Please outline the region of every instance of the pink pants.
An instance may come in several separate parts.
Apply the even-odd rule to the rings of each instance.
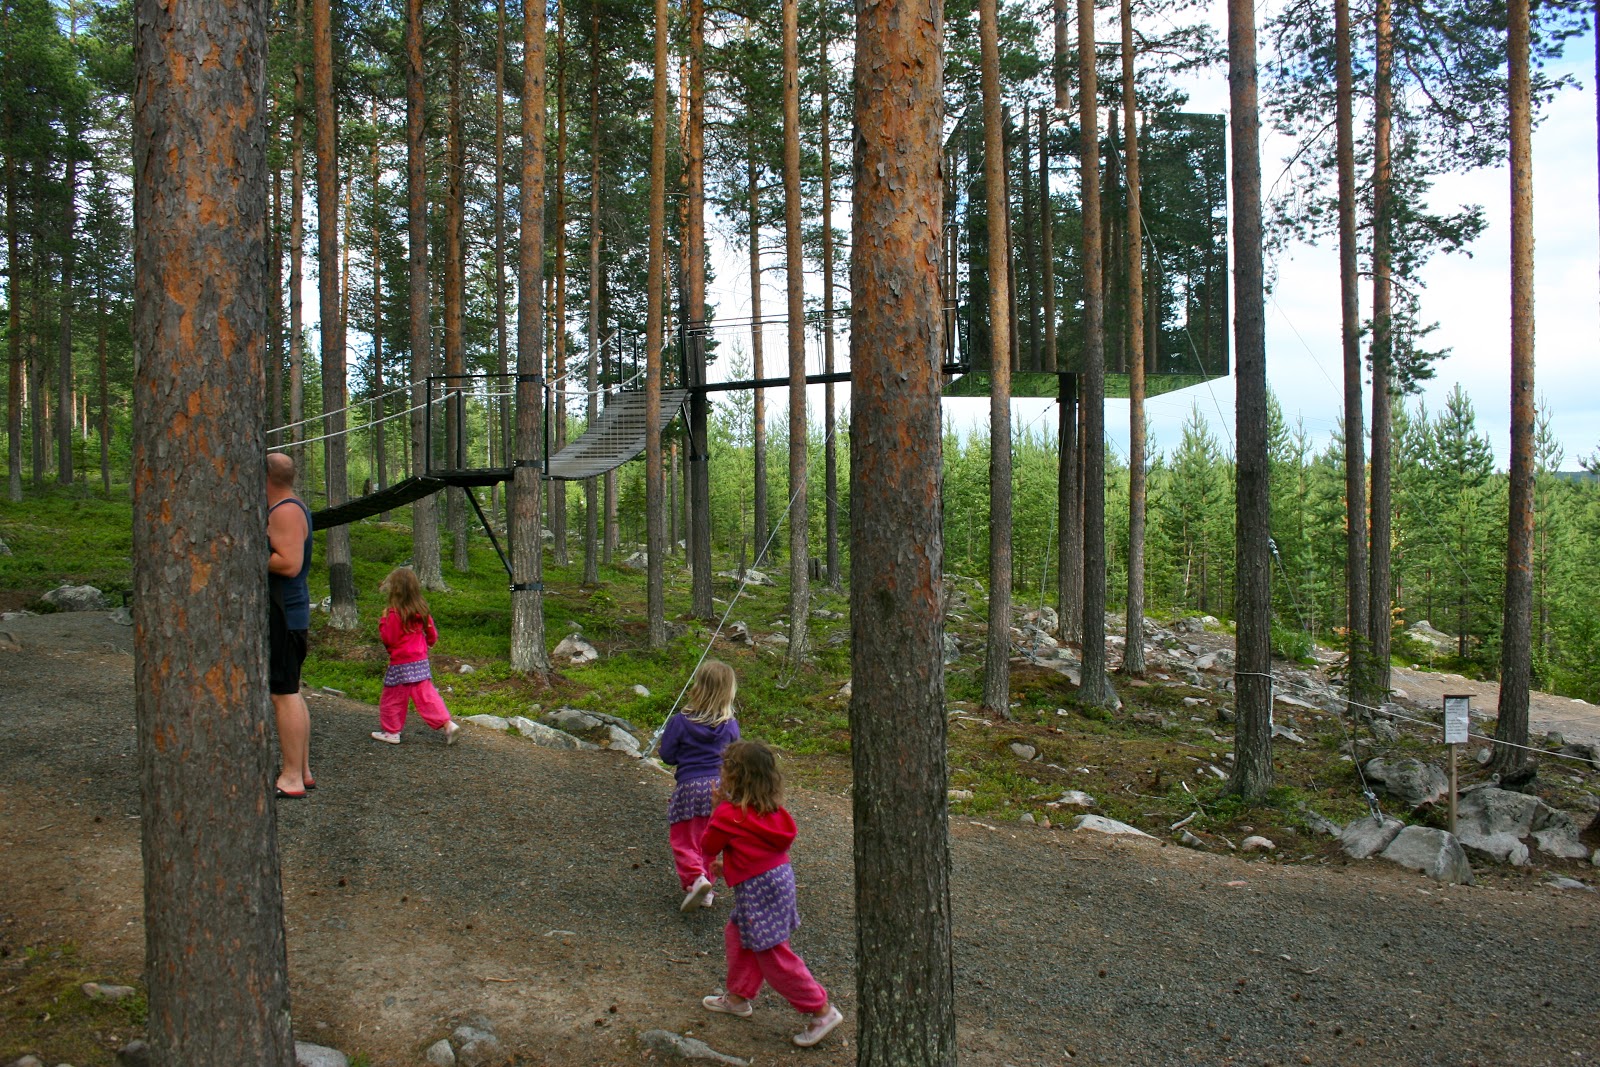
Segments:
[[[414,702],[422,719],[434,730],[442,729],[450,720],[448,709],[431,680],[424,680],[419,682],[385,686],[382,691],[379,705],[381,730],[391,733],[400,733],[405,725],[409,703]]]
[[[669,842],[682,888],[687,892],[699,876],[714,881],[701,854],[700,843],[711,820],[709,816],[699,816],[687,820],[671,823],[669,827]]]
[[[803,961],[785,942],[759,953],[743,947],[736,924],[731,919],[725,928],[725,943],[727,958],[726,988],[729,993],[747,1000],[755,999],[764,981],[801,1013],[814,1014],[829,1004],[827,992],[813,977]]]

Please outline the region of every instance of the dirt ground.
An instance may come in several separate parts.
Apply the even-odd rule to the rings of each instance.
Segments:
[[[514,1064],[582,1065],[646,1063],[635,1035],[653,1027],[689,1033],[755,1063],[852,1064],[856,1052],[849,799],[796,789],[790,800],[801,829],[794,856],[805,923],[793,942],[846,1013],[848,1023],[814,1051],[788,1045],[799,1018],[767,993],[751,1021],[706,1015],[697,1000],[719,987],[725,902],[708,913],[680,916],[663,820],[670,779],[619,754],[557,752],[475,727],[450,749],[413,718],[400,747],[374,744],[375,708],[321,695],[312,697],[314,795],[277,804],[296,1035],[384,1065],[418,1065],[427,1046],[475,1015],[492,1022]],[[975,1064],[1583,1064],[1600,1055],[1599,895],[1480,872],[1478,887],[1442,887],[1385,863],[1282,865],[1029,825],[952,820],[955,969],[961,1062]],[[96,614],[0,622],[0,992],[22,949],[71,943],[111,981],[138,979],[143,949],[130,631]],[[22,1048],[0,1033],[0,1064],[28,1051],[56,1064],[49,1048]]]

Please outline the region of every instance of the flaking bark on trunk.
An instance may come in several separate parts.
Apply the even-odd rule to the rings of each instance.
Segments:
[[[698,333],[705,325],[706,252],[705,229],[705,125],[704,0],[690,0],[689,33],[690,55],[688,147],[686,160],[687,212],[684,252],[685,264],[687,363],[693,384],[704,384],[706,376],[704,333]],[[708,463],[708,398],[704,392],[695,392],[690,397],[688,430],[689,534],[692,576],[692,614],[706,621],[715,616],[712,586],[710,491]]]
[[[1393,42],[1390,0],[1377,0],[1376,16],[1377,35],[1374,92],[1373,252],[1372,403],[1369,581],[1370,697],[1373,704],[1386,700],[1390,682],[1392,519],[1392,417],[1393,369],[1391,252],[1392,169],[1391,164]]]
[[[1490,767],[1504,778],[1523,775],[1530,760],[1522,746],[1528,745],[1532,592],[1531,557],[1534,516],[1533,504],[1535,399],[1534,394],[1534,262],[1533,258],[1529,0],[1510,0],[1508,7],[1510,154],[1511,176],[1511,436],[1508,535],[1498,719],[1495,734],[1497,744]]]
[[[941,231],[942,11],[937,2],[859,3],[856,12],[852,290],[851,579],[852,675],[856,681],[851,702],[856,909],[857,1063],[869,1067],[956,1064],[947,816],[943,644],[942,519],[940,497],[942,302],[938,275]]]
[[[1236,573],[1235,608],[1237,635],[1235,764],[1229,782],[1230,791],[1249,799],[1262,795],[1272,784],[1269,530],[1270,524],[1261,188],[1255,14],[1250,0],[1229,0],[1228,20],[1235,308],[1234,336],[1237,388],[1236,427]]]
[[[428,241],[423,49],[423,0],[407,0],[405,36],[406,49],[409,329],[413,412],[410,419],[412,474],[421,475],[427,469],[426,426],[431,411],[422,407],[428,400],[427,376],[431,373],[431,343],[429,319]],[[412,506],[413,566],[425,590],[446,589],[442,574],[437,509],[433,496],[419,500]]]
[[[177,9],[159,0],[138,0],[135,21],[135,85],[133,98],[134,252],[133,605],[148,1019],[146,1033],[154,1067],[222,1062],[292,1067],[294,1061],[275,814],[270,790],[272,752],[264,630],[268,610],[263,411],[267,267],[266,6],[199,3]],[[227,63],[200,60],[225,54]]]
[[[789,597],[790,627],[788,657],[792,668],[803,663],[806,649],[810,605],[807,440],[807,400],[804,333],[803,276],[804,266],[801,242],[801,196],[798,19],[799,0],[782,0],[783,94],[785,241],[789,399],[788,511],[790,592]]]
[[[1009,660],[1010,656],[1012,463],[1010,411],[1012,303],[1007,218],[1005,127],[999,72],[997,0],[980,0],[981,85],[984,125],[985,193],[988,257],[990,352],[989,585],[982,706],[1003,718],[1009,718]]]
[[[598,414],[598,392],[602,342],[600,295],[602,230],[600,216],[600,125],[601,121],[599,71],[601,62],[599,36],[599,7],[594,4],[591,8],[590,44],[591,83],[590,88],[590,167],[587,367],[586,380],[586,424],[593,427]],[[585,546],[583,583],[592,586],[598,584],[598,563],[600,532],[598,509],[599,486],[596,477],[584,478],[585,522]]]
[[[445,436],[445,469],[458,469],[466,466],[465,402],[455,391],[466,390],[464,328],[465,274],[465,188],[466,152],[464,118],[463,26],[460,0],[450,0],[447,12],[449,43],[444,205],[443,324],[445,385],[452,398],[443,405]],[[469,570],[467,502],[462,488],[446,489],[446,520],[452,541],[452,567],[458,574]]]
[[[821,203],[821,249],[823,282],[824,374],[830,378],[835,373],[834,272],[831,106],[831,68],[828,55],[830,40],[828,19],[824,15],[821,25],[819,52],[819,76],[820,92],[819,115]],[[830,379],[824,385],[824,429],[826,573],[829,588],[837,592],[841,584],[838,526],[838,454],[835,385]]]
[[[753,130],[748,144],[747,165],[748,225],[751,296],[751,347],[753,380],[760,381],[765,377],[761,288],[761,273],[759,203],[759,176]],[[762,557],[768,544],[770,527],[769,489],[767,477],[766,396],[764,389],[758,386],[753,390],[752,445],[754,469],[753,510],[753,536],[758,566],[767,562]]]
[[[1129,509],[1127,595],[1123,672],[1132,677],[1142,677],[1145,671],[1143,628],[1145,594],[1146,456],[1144,333],[1144,301],[1139,141],[1132,8],[1131,0],[1120,0],[1121,64],[1125,138],[1123,149],[1126,202],[1125,231],[1126,287],[1125,312],[1129,384]]]
[[[537,464],[542,456],[544,329],[543,298],[546,100],[545,67],[546,16],[544,3],[524,4],[519,249],[515,465],[509,501],[513,591],[512,596],[511,669],[546,676],[550,667],[545,645],[542,606],[542,538],[540,520],[543,473]]]
[[[669,0],[654,0],[654,62],[647,277],[645,398],[646,402],[646,475],[647,625],[650,648],[663,648],[667,640],[664,600],[664,572],[666,541],[664,524],[661,388],[664,305],[666,159],[669,124]]]
[[[318,227],[319,327],[323,394],[325,449],[327,506],[336,506],[347,499],[346,383],[345,324],[340,297],[339,236],[339,185],[337,155],[337,115],[333,95],[331,0],[313,0],[312,13]],[[328,529],[325,540],[330,593],[329,625],[338,630],[353,630],[359,625],[348,524]]]

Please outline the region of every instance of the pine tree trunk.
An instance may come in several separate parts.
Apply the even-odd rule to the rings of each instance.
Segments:
[[[1535,415],[1534,376],[1534,293],[1532,160],[1531,156],[1530,29],[1529,0],[1510,0],[1508,7],[1508,35],[1511,190],[1511,436],[1507,560],[1503,615],[1501,670],[1495,753],[1489,766],[1503,778],[1516,776],[1529,762],[1523,747],[1528,744],[1531,671],[1531,555],[1534,512],[1532,496],[1534,471],[1533,438]]]
[[[1027,332],[1026,360],[1023,366],[1026,370],[1037,371],[1040,365],[1040,334],[1038,316],[1037,284],[1038,274],[1034,231],[1035,205],[1032,177],[1032,153],[1031,146],[1032,114],[1029,105],[1025,103],[1022,126],[1019,131],[1022,150],[1020,173],[1022,186],[1022,234],[1018,275],[1013,276],[1013,293],[1025,300]],[[1019,318],[1017,324],[1020,330],[1023,321]]]
[[[1235,303],[1235,341],[1237,390],[1236,427],[1236,577],[1235,608],[1237,636],[1235,761],[1229,791],[1249,799],[1261,796],[1272,785],[1269,530],[1270,526],[1261,187],[1255,15],[1250,0],[1230,0],[1228,23]]]
[[[427,425],[433,410],[420,407],[430,400],[427,379],[431,372],[431,341],[429,321],[428,240],[423,49],[423,0],[407,0],[406,43],[408,235],[409,257],[409,303],[412,395],[411,436],[412,473],[418,477],[427,470],[430,458],[426,453]],[[441,590],[446,588],[442,575],[437,507],[431,495],[413,504],[413,566],[424,589]]]
[[[993,714],[1009,719],[1009,676],[1011,605],[1011,576],[1012,464],[1010,423],[1012,326],[1010,255],[1007,237],[1006,154],[999,68],[997,0],[979,0],[984,148],[985,203],[987,228],[988,310],[990,337],[989,587],[982,704]]]
[[[666,155],[669,120],[669,0],[654,0],[654,73],[651,152],[648,251],[646,278],[646,475],[647,637],[651,648],[663,648],[667,640],[664,599],[664,571],[666,540],[663,525],[663,473],[661,391],[662,349],[665,334],[663,271],[666,263],[665,230]]]
[[[304,380],[303,265],[304,243],[304,142],[305,82],[303,61],[305,32],[304,17],[304,0],[295,0],[295,52],[293,106],[291,125],[291,186],[289,308],[289,408],[290,442],[297,446],[305,439]],[[298,470],[309,476],[308,458],[304,448],[294,446],[290,451]]]
[[[492,290],[495,309],[495,368],[498,376],[496,390],[507,393],[509,370],[506,287],[505,280],[506,257],[505,194],[505,89],[506,11],[504,0],[495,0],[494,108],[493,255],[494,280]],[[499,440],[493,432],[488,434],[492,467],[494,455],[500,456],[504,466],[511,466],[510,458],[514,451],[512,396],[502,396],[493,406],[499,420]]]
[[[942,8],[936,3],[905,0],[896,4],[861,4],[856,9],[853,235],[851,268],[853,364],[851,457],[852,635],[852,739],[858,1025],[856,1062],[864,1067],[954,1067],[957,1055],[952,964],[943,655],[943,556],[940,487],[942,296],[938,276],[941,238]],[[908,439],[925,447],[897,447]]]
[[[1374,92],[1373,240],[1372,413],[1369,576],[1370,695],[1374,704],[1387,699],[1390,678],[1392,518],[1391,483],[1392,460],[1391,421],[1392,400],[1391,247],[1391,160],[1393,42],[1390,0],[1378,0],[1376,12],[1377,41]]]
[[[801,197],[798,14],[799,0],[782,0],[783,42],[783,100],[786,281],[789,390],[788,494],[787,513],[789,534],[790,622],[788,657],[792,668],[803,662],[806,649],[811,595],[809,577],[808,441],[803,289],[804,265],[801,241]]]
[[[510,661],[512,670],[544,676],[550,668],[544,635],[542,572],[541,493],[544,480],[537,461],[542,457],[544,333],[543,297],[546,110],[546,4],[524,4],[523,34],[522,145],[519,248],[515,468],[509,497],[512,576],[512,619]]]
[[[565,193],[565,181],[567,162],[567,138],[565,0],[557,0],[557,124],[554,211],[555,241],[553,264],[555,279],[554,337],[556,386],[554,392],[554,409],[546,414],[552,424],[551,453],[559,452],[567,444],[567,333],[566,329],[567,255],[567,209]],[[568,517],[566,483],[550,480],[550,525],[553,537],[553,563],[564,568],[569,563],[568,540]]]
[[[109,498],[111,491],[109,390],[108,385],[108,348],[106,302],[103,287],[97,287],[97,306],[100,310],[97,316],[97,372],[98,394],[98,425],[100,468],[103,493]]]
[[[1146,461],[1143,253],[1139,145],[1131,0],[1120,0],[1122,89],[1125,126],[1124,146],[1126,199],[1125,252],[1127,285],[1124,312],[1127,334],[1127,371],[1129,379],[1129,511],[1127,600],[1123,672],[1132,677],[1143,677],[1145,670],[1143,630],[1145,591]]]
[[[752,378],[759,382],[765,377],[763,336],[764,328],[761,306],[761,263],[760,252],[759,177],[753,133],[748,147],[747,164],[748,223],[751,296],[751,326]],[[754,481],[754,516],[753,539],[757,555],[757,566],[765,565],[770,526],[770,515],[767,474],[766,404],[765,389],[758,385],[753,391],[753,414],[752,418]]]
[[[1058,369],[1054,247],[1054,215],[1049,186],[1050,169],[1049,154],[1050,107],[1041,107],[1039,115],[1040,168],[1039,185],[1041,228],[1041,286],[1043,290],[1044,347],[1040,369],[1046,373],[1056,373]]]
[[[835,387],[830,377],[835,373],[834,270],[831,105],[831,69],[828,53],[830,38],[828,18],[824,15],[821,22],[819,57],[820,114],[821,249],[823,282],[824,372],[829,379],[824,386],[824,428],[826,572],[828,587],[837,592],[841,584],[838,526],[838,478]]]
[[[594,426],[598,411],[597,397],[601,359],[600,256],[602,233],[600,218],[600,107],[599,70],[601,62],[599,36],[599,7],[593,5],[591,12],[590,162],[588,328],[586,419],[588,426]],[[598,485],[595,477],[584,479],[585,517],[585,553],[583,582],[590,586],[598,584],[598,554],[599,548]]]
[[[132,154],[141,162],[134,190],[135,298],[133,597],[147,996],[151,1064],[244,1063],[286,1067],[294,1065],[275,811],[269,794],[272,754],[263,630],[267,615],[265,481],[261,461],[267,268],[266,5],[196,4],[177,9],[158,0],[138,0]],[[213,51],[231,58],[226,64],[185,62]]]
[[[388,404],[382,397],[385,393],[383,331],[383,275],[379,199],[381,192],[381,172],[378,101],[375,95],[372,102],[372,120],[374,135],[372,155],[372,211],[370,233],[372,244],[372,315],[373,374],[372,389],[376,405],[370,416],[377,423],[373,429],[375,486],[380,491],[387,486],[387,447],[388,423],[380,421],[385,417]],[[381,521],[388,521],[388,512],[380,515]]]
[[[1361,328],[1358,289],[1358,248],[1353,120],[1353,68],[1349,0],[1334,0],[1336,51],[1336,152],[1338,176],[1341,333],[1344,375],[1344,438],[1346,514],[1346,580],[1349,674],[1347,714],[1361,719],[1361,706],[1377,703],[1370,676],[1370,622],[1369,618],[1365,448],[1362,392],[1363,370],[1359,338]]]
[[[274,168],[272,179],[269,249],[269,281],[271,288],[268,305],[267,354],[266,382],[267,386],[264,427],[267,431],[278,430],[283,424],[283,375],[284,368],[283,345],[282,207],[283,189],[281,168]],[[268,440],[269,446],[283,444],[282,435],[274,434]],[[274,129],[272,136],[281,137],[281,130]]]
[[[1114,699],[1106,671],[1105,615],[1106,591],[1104,409],[1104,308],[1098,125],[1093,0],[1078,0],[1080,147],[1084,305],[1082,377],[1082,446],[1083,578],[1081,641],[1082,652],[1080,702],[1091,705],[1103,705]]]
[[[465,183],[466,153],[464,120],[463,29],[460,0],[450,0],[446,16],[449,47],[445,181],[444,259],[443,270],[444,361],[447,390],[452,397],[445,405],[446,470],[465,468],[465,405],[461,393],[470,385],[465,377],[464,328],[465,274]],[[446,522],[452,539],[452,568],[461,574],[469,570],[467,506],[463,489],[453,488],[446,490]]]
[[[22,267],[19,247],[18,202],[15,172],[15,160],[8,154],[5,161],[6,175],[6,197],[8,290],[8,396],[7,419],[8,467],[8,500],[13,503],[21,502],[23,495],[22,463],[23,449],[22,405],[24,385],[24,364],[21,343],[22,338],[20,300]]]
[[[689,0],[690,83],[687,166],[687,216],[684,242],[686,305],[686,341],[689,345],[688,362],[693,385],[704,385],[706,380],[705,337],[703,331],[706,316],[705,163],[705,123],[704,0]],[[708,397],[702,390],[690,396],[688,457],[690,542],[692,559],[692,613],[706,621],[714,617],[708,454]]]
[[[346,379],[345,324],[340,305],[339,236],[338,231],[339,185],[336,147],[338,118],[333,97],[331,0],[313,0],[312,15],[313,30],[318,228],[319,304],[324,419],[326,482],[328,507],[335,506],[347,500]],[[359,625],[353,574],[349,526],[345,525],[328,529],[325,541],[330,590],[330,626],[350,631]]]
[[[1068,5],[1071,0],[1052,0],[1052,26],[1053,32],[1052,79],[1055,96],[1054,106],[1057,111],[1068,113],[1071,109],[1071,53],[1069,27],[1072,18]]]
[[[1057,602],[1061,640],[1065,643],[1080,640],[1082,628],[1082,514],[1080,486],[1080,460],[1078,414],[1078,373],[1058,373],[1058,512],[1059,548]]]
[[[60,278],[57,379],[57,443],[58,453],[57,472],[59,485],[71,485],[74,479],[72,438],[73,416],[73,372],[72,339],[76,226],[77,166],[74,150],[77,138],[76,118],[68,122],[66,144],[64,210],[62,229],[63,248],[61,257]]]

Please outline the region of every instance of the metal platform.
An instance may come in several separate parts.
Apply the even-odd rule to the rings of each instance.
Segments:
[[[584,433],[550,457],[547,469],[548,478],[564,480],[576,480],[597,476],[618,467],[642,453],[646,447],[646,394],[641,390],[630,390],[616,394]],[[664,428],[672,421],[688,396],[688,389],[662,389],[661,398],[661,424]]]

